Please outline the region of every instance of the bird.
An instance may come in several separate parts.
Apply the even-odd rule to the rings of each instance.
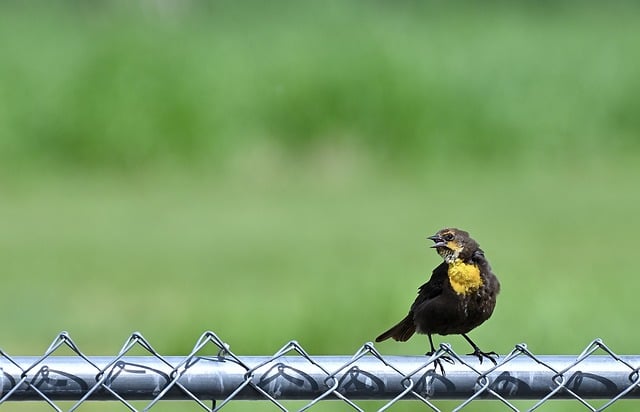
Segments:
[[[455,228],[445,228],[426,238],[434,242],[433,247],[444,261],[434,269],[429,280],[419,287],[417,296],[405,318],[376,338],[376,343],[392,338],[397,341],[407,341],[415,333],[427,335],[430,346],[429,356],[435,353],[432,335],[461,335],[473,347],[473,352],[468,354],[477,357],[481,364],[485,357],[497,366],[498,355],[494,352],[484,352],[468,336],[469,332],[489,319],[495,308],[497,295],[500,291],[500,282],[494,274],[484,253],[477,242],[469,236],[468,232]],[[440,362],[436,359],[436,365],[445,373]],[[452,362],[451,358],[444,356],[445,360]]]

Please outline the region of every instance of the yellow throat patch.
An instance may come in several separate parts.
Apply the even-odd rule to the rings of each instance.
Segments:
[[[477,265],[465,263],[460,259],[455,259],[448,267],[448,276],[452,287],[457,294],[466,294],[482,286],[483,282],[480,276],[480,271]]]

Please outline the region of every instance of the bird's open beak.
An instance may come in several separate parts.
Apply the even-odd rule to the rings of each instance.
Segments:
[[[438,235],[433,235],[426,238],[435,242],[435,244],[431,246],[431,248],[446,247],[447,247],[447,245],[443,238]]]

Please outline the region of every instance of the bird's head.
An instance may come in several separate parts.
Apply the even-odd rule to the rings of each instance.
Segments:
[[[479,249],[478,243],[469,236],[468,232],[454,228],[447,228],[440,230],[434,235],[427,238],[435,242],[431,247],[436,249],[438,253],[447,263],[451,263],[457,259],[467,260],[471,258],[475,252]]]

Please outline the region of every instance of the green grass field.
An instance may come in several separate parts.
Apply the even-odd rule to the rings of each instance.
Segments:
[[[214,330],[239,355],[269,355],[294,338],[312,355],[351,354],[404,315],[417,290],[440,260],[424,238],[444,226],[464,227],[480,242],[503,286],[494,317],[471,334],[481,347],[504,354],[523,341],[537,354],[577,354],[598,336],[619,354],[639,354],[637,320],[640,147],[640,59],[636,5],[620,2],[603,7],[593,3],[455,5],[400,3],[328,2],[321,5],[195,2],[171,10],[113,2],[80,6],[71,4],[27,6],[9,2],[0,6],[0,35],[5,43],[0,71],[0,260],[2,267],[0,347],[11,355],[41,355],[58,332],[67,330],[87,355],[115,355],[131,332],[141,331],[163,355],[187,354],[203,330]],[[376,346],[383,354],[422,354],[427,348],[426,337],[415,337],[408,343],[385,342]],[[232,402],[228,410],[276,410],[265,403]],[[466,354],[467,342],[455,336],[437,339]],[[48,410],[45,404],[9,404],[7,410]],[[157,410],[197,410],[187,403],[161,403]],[[578,403],[552,403],[544,410],[578,410]],[[477,401],[468,410],[493,410],[498,404]],[[93,403],[83,410],[113,410],[115,404]],[[344,403],[323,403],[318,410],[344,410]],[[611,410],[636,410],[638,404],[621,402]],[[392,410],[414,410],[417,404],[405,401]],[[457,403],[439,403],[445,411]],[[381,404],[363,403],[367,411]]]

